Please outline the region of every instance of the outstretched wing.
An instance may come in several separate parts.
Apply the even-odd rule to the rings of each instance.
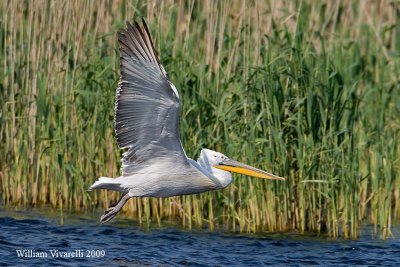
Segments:
[[[120,148],[130,148],[123,156],[122,163],[122,174],[126,175],[135,172],[145,165],[145,161],[168,157],[172,162],[186,160],[186,156],[181,145],[178,128],[180,105],[178,92],[174,85],[169,81],[166,73],[160,62],[154,47],[147,27],[143,19],[142,27],[136,22],[132,25],[127,21],[127,28],[119,32],[121,76],[116,95],[115,114],[115,129],[117,142]]]

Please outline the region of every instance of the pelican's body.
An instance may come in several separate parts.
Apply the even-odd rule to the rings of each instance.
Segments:
[[[217,169],[205,164],[205,159],[214,154],[223,157],[220,153],[203,148],[198,162],[189,158],[178,160],[174,162],[169,158],[165,158],[155,159],[148,164],[139,169],[134,173],[116,178],[101,177],[90,189],[110,189],[128,194],[132,197],[167,197],[180,195],[201,193],[210,190],[223,188],[229,185],[232,181],[232,177],[231,173]]]
[[[233,160],[218,152],[203,148],[197,161],[187,158],[181,144],[178,132],[180,104],[178,91],[168,78],[167,74],[159,60],[144,20],[142,28],[135,22],[133,27],[128,21],[126,30],[122,30],[119,34],[119,38],[121,57],[121,77],[116,96],[115,117],[115,129],[117,142],[120,148],[129,148],[124,154],[122,161],[122,176],[115,178],[101,177],[88,189],[107,189],[121,192],[122,196],[116,205],[110,207],[101,218],[102,223],[110,221],[131,197],[166,197],[200,193],[211,190],[224,188],[232,182],[232,176],[230,172],[235,172],[262,178],[284,180],[282,178]]]

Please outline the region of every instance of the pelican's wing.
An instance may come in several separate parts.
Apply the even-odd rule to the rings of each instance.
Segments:
[[[136,22],[132,25],[127,21],[127,29],[119,32],[121,76],[116,96],[115,113],[115,129],[117,142],[120,148],[130,148],[123,156],[122,163],[122,175],[133,173],[145,165],[144,163],[149,160],[156,160],[167,157],[173,162],[187,160],[180,141],[178,129],[180,105],[178,92],[174,85],[169,81],[166,73],[157,56],[147,27],[143,19],[143,27]]]

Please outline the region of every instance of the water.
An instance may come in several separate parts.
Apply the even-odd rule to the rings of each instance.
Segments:
[[[296,233],[274,234],[239,234],[226,231],[184,230],[177,226],[153,227],[146,230],[130,220],[120,218],[112,224],[99,226],[97,222],[98,212],[87,216],[77,215],[69,215],[64,222],[64,226],[60,226],[59,216],[48,212],[26,210],[14,211],[0,207],[0,266],[19,266],[23,265],[40,266],[94,266],[222,266],[262,266],[266,265],[279,266],[300,266],[304,265],[323,266],[331,265],[400,266],[400,242],[396,237],[385,241],[371,237],[371,228],[367,227],[359,240],[355,241],[335,240],[308,235],[304,236]],[[18,257],[16,250],[30,250],[34,256],[47,254],[47,257]],[[62,253],[70,253],[65,257],[51,255],[57,250]]]

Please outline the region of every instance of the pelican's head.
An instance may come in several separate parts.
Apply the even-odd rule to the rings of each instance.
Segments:
[[[200,156],[198,160],[199,164],[207,169],[216,177],[223,180],[223,184],[228,185],[231,181],[231,172],[237,173],[260,178],[279,180],[285,180],[285,178],[280,177],[262,170],[253,167],[229,158],[222,153],[207,149],[202,149]]]

